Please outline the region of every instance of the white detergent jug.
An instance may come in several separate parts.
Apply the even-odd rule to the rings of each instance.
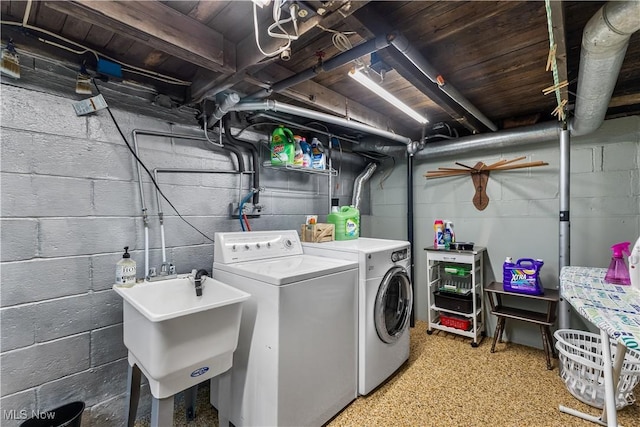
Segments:
[[[631,284],[631,286],[640,291],[640,236],[634,246],[628,259],[629,263],[629,273]]]

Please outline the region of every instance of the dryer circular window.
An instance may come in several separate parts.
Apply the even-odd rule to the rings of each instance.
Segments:
[[[374,322],[376,331],[380,339],[386,343],[394,343],[400,338],[406,329],[410,319],[412,305],[413,295],[411,287],[411,281],[405,269],[399,266],[393,266],[385,275],[378,290],[375,302],[374,313]]]

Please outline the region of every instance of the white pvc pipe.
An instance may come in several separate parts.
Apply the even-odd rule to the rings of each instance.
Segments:
[[[165,239],[164,226],[162,223],[160,226],[161,237],[162,257],[162,262],[163,264],[166,263],[166,252]]]
[[[149,235],[148,224],[147,226],[145,222],[144,233],[144,241],[145,239],[144,248],[145,248],[144,253],[144,259],[145,265],[144,276],[145,280],[148,278],[149,274]]]

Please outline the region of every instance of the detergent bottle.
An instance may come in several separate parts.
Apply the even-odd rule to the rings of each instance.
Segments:
[[[636,242],[629,258],[629,271],[631,286],[640,291],[640,237]]]
[[[302,166],[305,167],[311,167],[312,160],[311,155],[311,149],[310,145],[306,142],[306,138],[303,137],[301,141],[300,140],[300,145],[303,153],[302,162]]]
[[[444,232],[444,228],[445,228],[443,220],[435,220],[434,225],[434,249],[445,249]]]
[[[630,242],[621,242],[611,246],[613,253],[611,261],[605,277],[605,283],[624,285],[630,285],[631,283],[629,272],[623,257],[623,252],[630,256],[629,249]]]
[[[294,162],[295,150],[295,145],[294,136],[291,130],[280,124],[272,133],[270,148],[271,152],[271,165],[280,165],[291,164]]]
[[[445,219],[444,224],[444,235],[445,249],[450,249],[450,245],[451,243],[455,243],[455,235],[453,227],[453,222]]]
[[[301,145],[302,137],[298,135],[294,135],[294,157],[293,164],[297,166],[303,166],[303,151]]]
[[[311,143],[311,162],[312,160],[311,167],[314,169],[319,169],[323,170],[326,169],[326,157],[324,153],[324,148],[322,144],[318,139],[314,137]]]
[[[503,265],[503,291],[534,295],[544,295],[544,289],[539,278],[541,268],[544,263],[541,259],[536,260],[529,258],[522,258],[513,263],[512,257],[507,257]]]
[[[343,206],[336,212],[331,212],[327,217],[327,222],[335,225],[335,240],[350,240],[359,238],[359,226],[360,214],[358,209],[352,206]]]

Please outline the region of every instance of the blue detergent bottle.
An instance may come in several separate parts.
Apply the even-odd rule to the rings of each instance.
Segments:
[[[621,242],[611,246],[613,253],[611,261],[605,277],[605,282],[610,284],[629,285],[631,284],[631,282],[628,269],[624,260],[623,253],[630,255],[629,248],[630,242]]]

